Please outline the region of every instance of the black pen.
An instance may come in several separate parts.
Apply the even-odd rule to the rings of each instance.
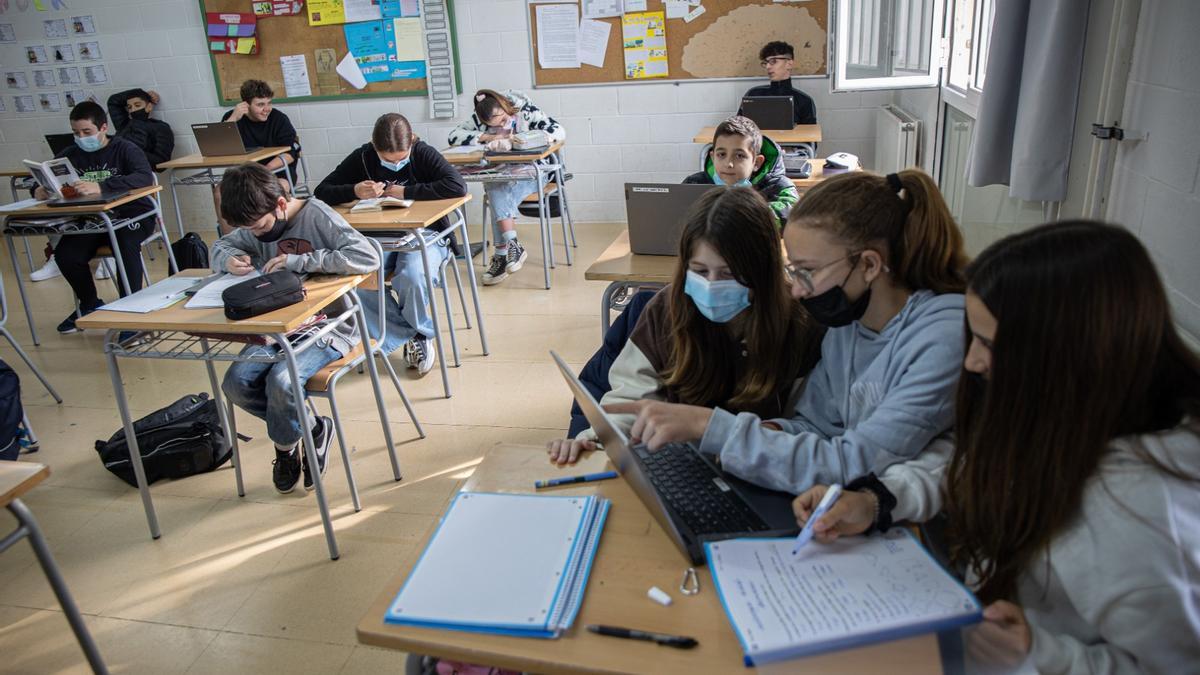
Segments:
[[[689,637],[650,632],[633,629],[603,625],[586,625],[587,630],[602,635],[621,638],[649,641],[662,645],[683,649],[689,649],[698,645],[698,640]]]

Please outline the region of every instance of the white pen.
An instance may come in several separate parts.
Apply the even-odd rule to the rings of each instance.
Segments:
[[[813,537],[813,530],[815,522],[829,510],[836,502],[842,492],[842,487],[838,484],[832,484],[829,488],[809,518],[797,537],[793,550],[793,555],[798,554],[802,547],[806,545]]]

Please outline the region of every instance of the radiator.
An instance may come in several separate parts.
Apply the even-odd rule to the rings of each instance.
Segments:
[[[876,110],[876,135],[875,170],[885,174],[918,165],[919,130],[920,124],[916,118],[894,105],[886,104]]]

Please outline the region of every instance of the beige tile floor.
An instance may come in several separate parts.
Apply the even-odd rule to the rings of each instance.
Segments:
[[[246,496],[238,499],[230,468],[152,487],[164,536],[152,542],[137,492],[103,470],[92,447],[95,440],[109,435],[120,425],[97,334],[58,335],[54,328],[71,306],[71,291],[61,278],[29,285],[42,346],[33,348],[7,259],[1,264],[11,315],[8,327],[65,397],[60,407],[5,344],[0,354],[22,377],[24,404],[43,447],[32,459],[52,466],[51,478],[27,497],[112,673],[371,673],[400,671],[403,654],[357,645],[353,629],[403,556],[415,546],[460,481],[469,476],[484,450],[496,442],[540,443],[565,431],[570,398],[546,351],[554,348],[578,369],[599,344],[599,297],[605,284],[583,280],[584,272],[622,226],[579,224],[575,266],[555,269],[552,290],[544,290],[535,228],[519,225],[531,252],[526,268],[499,286],[481,290],[492,354],[482,357],[476,330],[459,330],[463,366],[450,372],[455,396],[444,399],[437,369],[424,379],[404,382],[429,437],[419,440],[392,390],[390,413],[405,480],[393,482],[369,383],[355,375],[342,383],[339,399],[364,509],[353,513],[340,461],[332,459],[326,478],[342,558],[329,561],[315,501],[300,490],[284,497],[273,492],[270,477],[271,450],[262,423],[242,414],[238,429],[255,437],[244,445]],[[0,673],[80,673],[88,671],[65,619],[26,543],[0,555]],[[207,379],[200,365],[123,360],[122,369],[134,414],[140,416],[184,394],[207,390]],[[150,264],[155,279],[165,273],[164,258]],[[8,532],[14,520],[0,514],[0,532]],[[102,296],[112,297],[112,288],[99,281]]]

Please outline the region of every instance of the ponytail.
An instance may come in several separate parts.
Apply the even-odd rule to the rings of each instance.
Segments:
[[[927,289],[939,294],[964,292],[966,259],[962,235],[932,178],[919,169],[908,169],[885,177],[864,172],[854,172],[831,177],[810,190],[790,212],[789,223],[824,229],[851,247],[861,248],[880,243],[884,244],[891,275],[898,283],[912,290]]]
[[[406,152],[410,150],[417,140],[409,122],[403,115],[396,113],[387,113],[378,118],[374,126],[371,138],[372,145],[377,152]]]
[[[479,89],[473,97],[474,111],[480,122],[485,123],[494,116],[499,109],[509,115],[517,115],[518,109],[508,97],[492,89]]]

